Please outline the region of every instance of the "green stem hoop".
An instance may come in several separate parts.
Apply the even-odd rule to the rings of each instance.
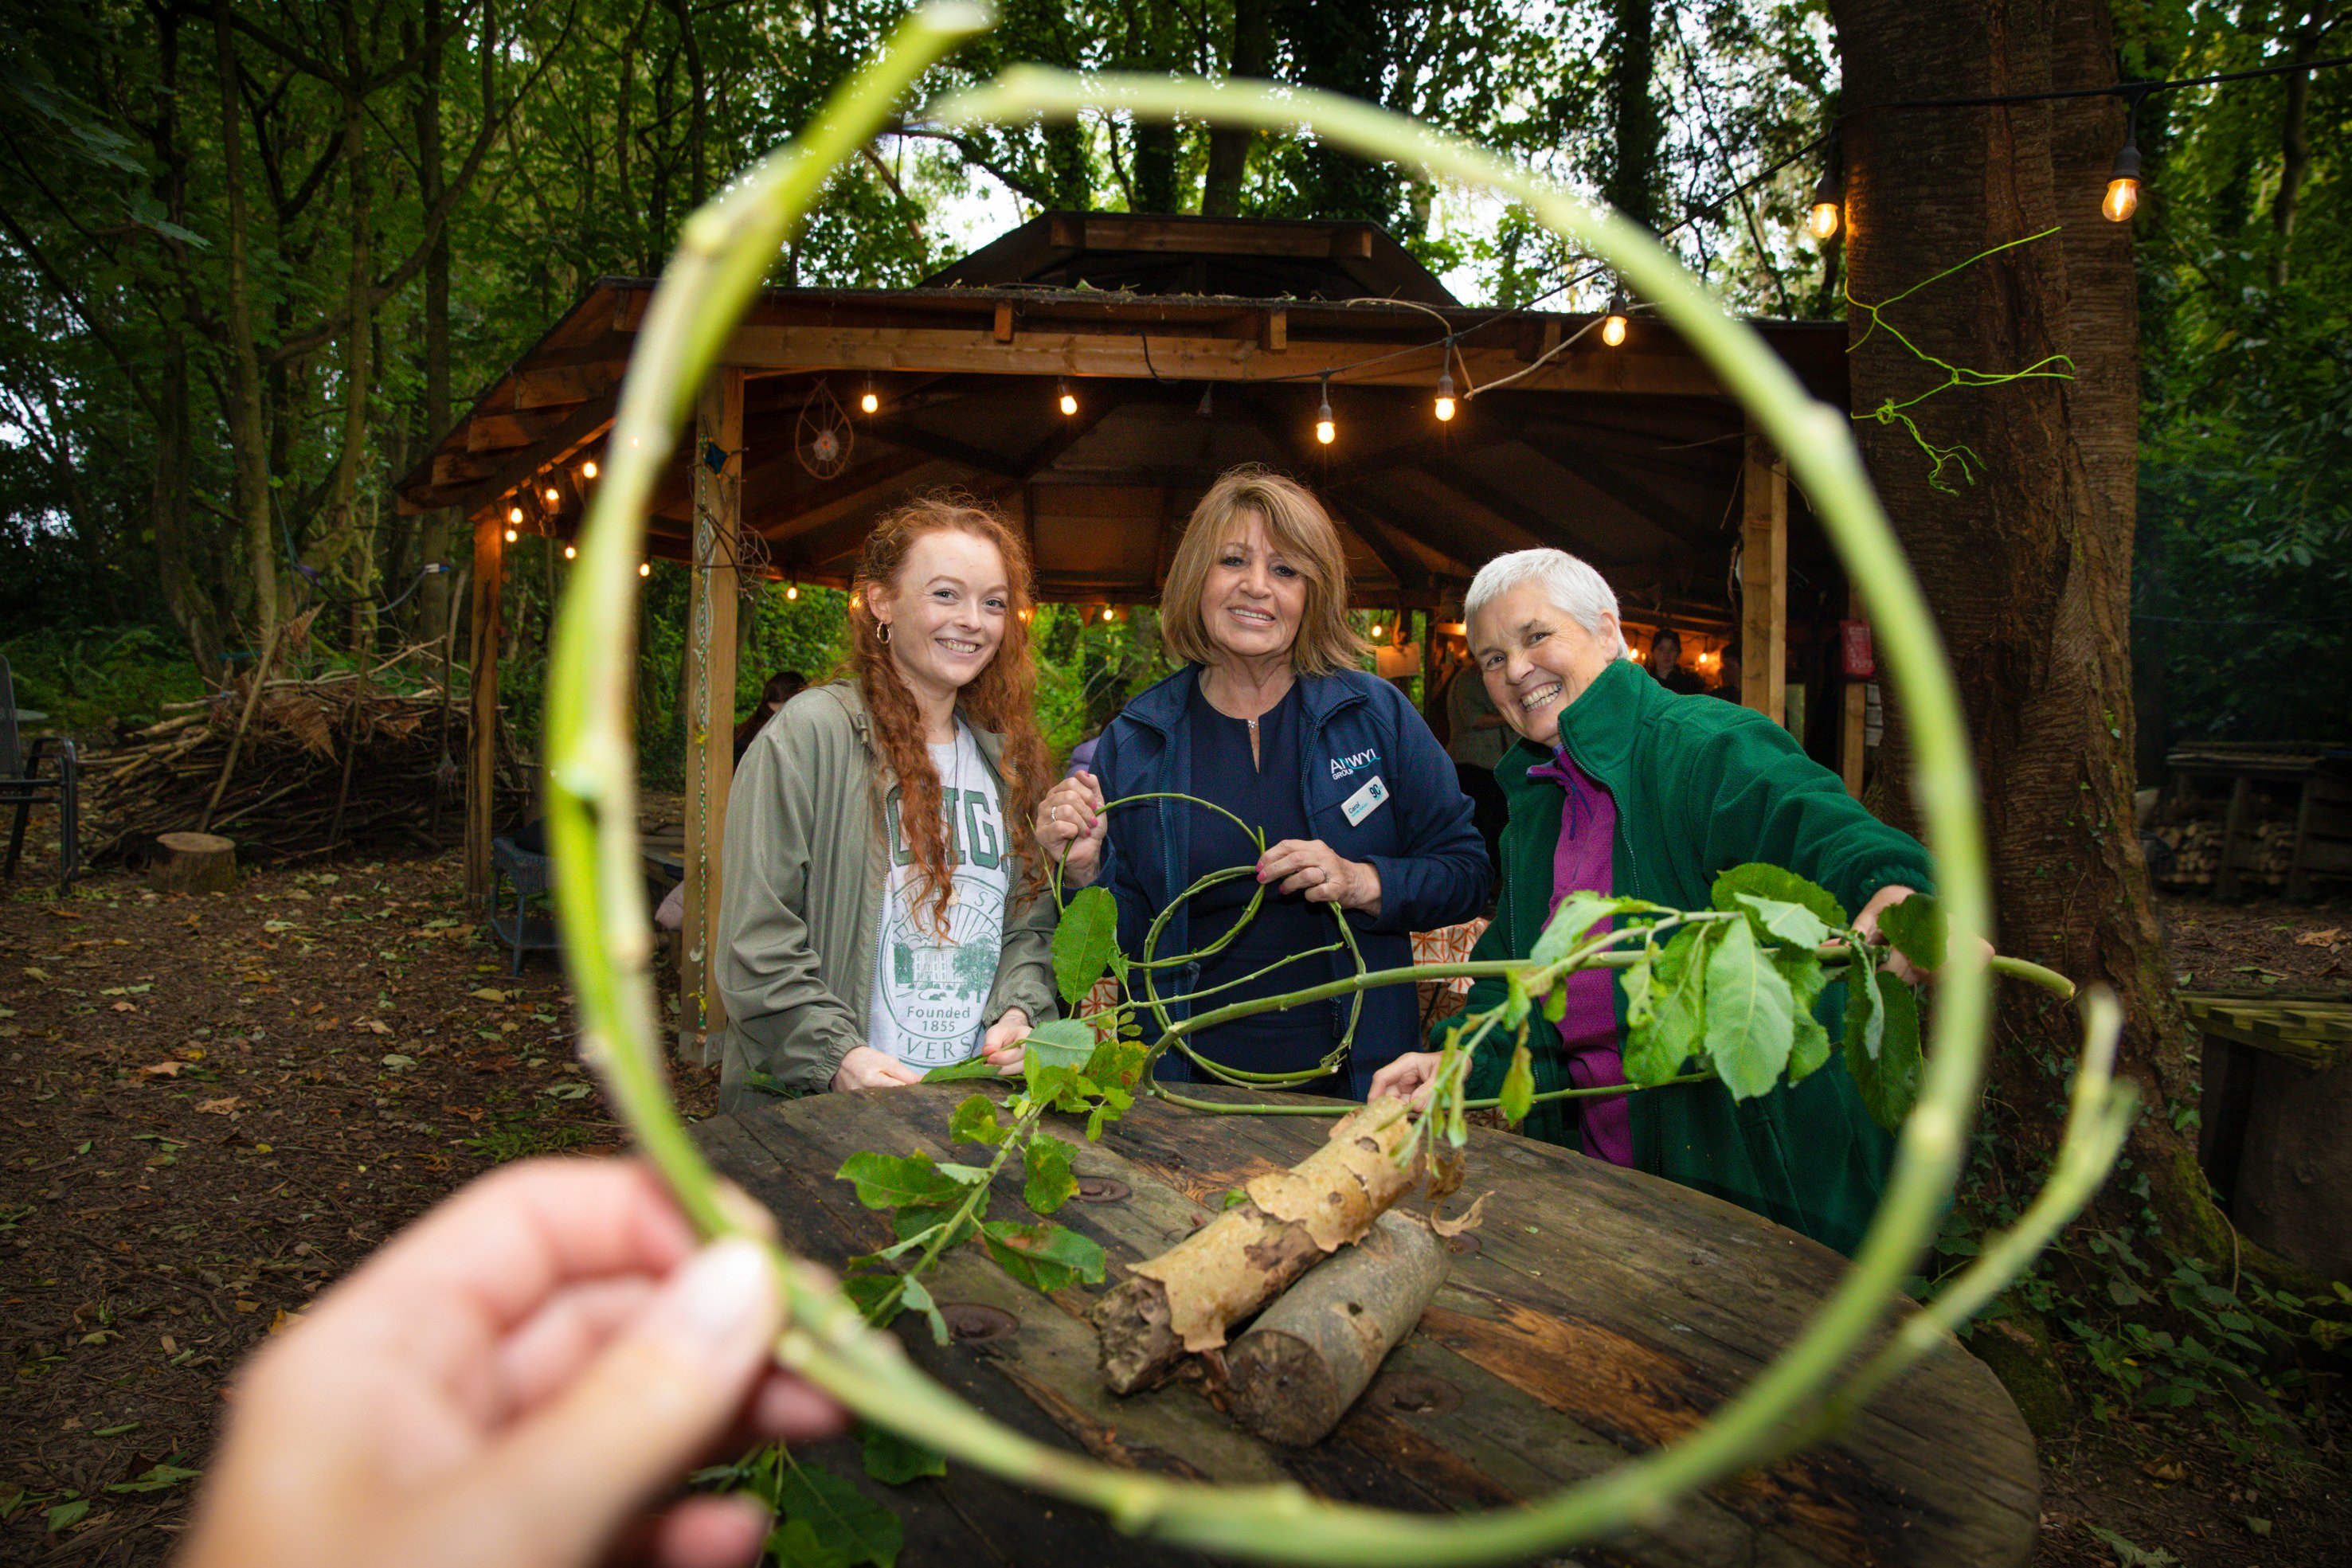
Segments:
[[[2095,1008],[2062,1152],[2039,1201],[1936,1305],[1913,1316],[1855,1377],[1839,1385],[1840,1369],[1885,1317],[1953,1187],[1979,1082],[1990,989],[1977,939],[1988,927],[1987,869],[1959,701],[1923,599],[1866,479],[1845,413],[1812,401],[1790,372],[1641,229],[1465,144],[1356,102],[1312,91],[1021,69],[936,109],[933,120],[961,125],[1104,110],[1249,127],[1305,127],[1327,143],[1507,194],[1612,267],[1672,323],[1780,448],[1874,612],[1881,644],[1911,726],[1919,806],[1938,860],[1952,937],[1918,1105],[1903,1132],[1886,1192],[1852,1269],[1793,1345],[1704,1427],[1617,1469],[1525,1507],[1440,1518],[1318,1501],[1296,1486],[1216,1487],[1117,1469],[1033,1441],[975,1412],[908,1364],[896,1337],[872,1331],[819,1270],[776,1253],[792,1315],[777,1355],[868,1419],[1006,1480],[1104,1510],[1124,1529],[1236,1556],[1348,1565],[1474,1563],[1528,1558],[1662,1519],[1675,1500],[1814,1435],[1937,1342],[1941,1325],[1981,1303],[2088,1199],[2112,1164],[2129,1118],[2129,1089],[2112,1083],[2113,1009]],[[649,924],[636,867],[632,688],[637,558],[649,497],[704,382],[780,249],[835,167],[887,125],[898,101],[923,72],[992,20],[979,5],[931,5],[912,15],[802,136],[751,170],[688,221],[637,339],[606,461],[555,632],[546,712],[549,819],[566,962],[582,1019],[583,1050],[642,1149],[704,1235],[734,1230],[715,1178],[668,1099],[647,964]]]

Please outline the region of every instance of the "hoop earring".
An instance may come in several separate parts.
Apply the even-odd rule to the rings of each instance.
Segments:
[[[890,622],[877,622],[877,641],[884,645],[888,645],[891,640],[890,632]]]

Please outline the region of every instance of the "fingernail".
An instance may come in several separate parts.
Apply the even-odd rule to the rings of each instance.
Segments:
[[[748,1238],[730,1237],[709,1245],[673,1279],[670,1291],[679,1340],[698,1342],[713,1349],[729,1348],[749,1332],[765,1337],[775,1317],[778,1288],[772,1266],[764,1249]]]

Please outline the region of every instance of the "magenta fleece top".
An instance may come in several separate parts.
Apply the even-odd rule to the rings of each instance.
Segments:
[[[1555,857],[1549,909],[1553,911],[1573,892],[1591,891],[1605,896],[1612,894],[1613,837],[1618,813],[1612,795],[1580,769],[1561,748],[1552,761],[1528,768],[1528,776],[1557,781],[1564,790],[1561,828]],[[1559,1030],[1570,1082],[1580,1090],[1624,1084],[1611,969],[1579,970],[1565,980],[1566,1004]],[[1608,1095],[1579,1100],[1583,1153],[1622,1167],[1633,1165],[1631,1119],[1625,1095]],[[1611,930],[1612,922],[1602,921],[1593,930]]]

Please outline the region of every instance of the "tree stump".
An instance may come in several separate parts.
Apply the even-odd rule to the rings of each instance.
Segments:
[[[177,831],[161,834],[156,841],[162,854],[151,870],[150,880],[158,892],[200,894],[227,892],[236,881],[236,845],[233,840],[207,833]]]

